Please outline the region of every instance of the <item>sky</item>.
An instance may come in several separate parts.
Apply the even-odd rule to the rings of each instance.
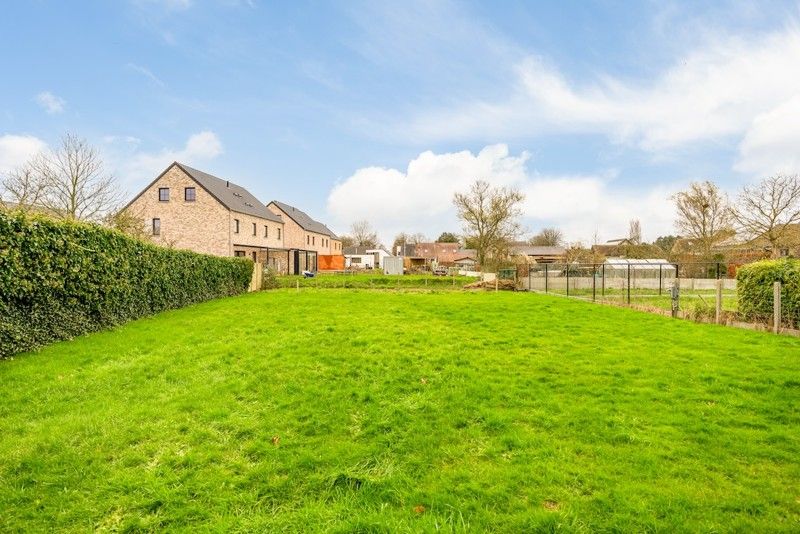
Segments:
[[[547,225],[562,228],[568,240],[588,243],[626,236],[629,219],[640,219],[645,240],[675,233],[671,196],[693,181],[712,179],[733,197],[741,186],[777,172],[800,170],[800,4],[796,2],[617,2],[613,1],[495,2],[269,2],[257,0],[134,0],[73,2],[36,0],[6,4],[0,21],[0,174],[21,164],[34,153],[57,145],[64,133],[78,134],[95,146],[130,198],[175,160],[243,185],[262,201],[279,200],[293,204],[343,234],[355,220],[367,219],[387,245],[400,230],[435,238],[443,231],[462,232],[451,199],[477,179],[523,191],[523,223],[530,236]]]

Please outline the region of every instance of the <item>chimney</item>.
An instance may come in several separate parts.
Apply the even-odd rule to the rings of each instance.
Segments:
[[[229,187],[230,185],[229,181],[226,181],[226,187],[230,188]]]

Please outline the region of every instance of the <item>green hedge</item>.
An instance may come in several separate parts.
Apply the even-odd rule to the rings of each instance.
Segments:
[[[779,260],[765,260],[742,266],[737,273],[737,286],[739,311],[745,319],[762,321],[771,318],[773,314],[773,286],[775,281],[780,281],[782,285],[781,298],[782,315],[794,322],[800,319],[800,260],[792,259],[783,259]]]
[[[211,299],[245,292],[250,284],[253,266],[250,260],[238,258],[222,258],[159,247],[96,225],[58,221],[0,210],[0,358],[39,347],[45,344],[113,326],[137,318]]]

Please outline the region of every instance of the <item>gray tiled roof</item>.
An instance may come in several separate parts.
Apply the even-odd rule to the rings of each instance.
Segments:
[[[280,217],[272,212],[246,189],[233,183],[177,162],[175,163],[188,174],[221,203],[232,211],[258,217],[276,222],[284,222]]]
[[[301,210],[285,203],[273,200],[272,202],[282,210],[289,217],[305,230],[308,231],[330,236],[331,238],[338,239],[336,235],[328,228],[323,224],[315,220]]]

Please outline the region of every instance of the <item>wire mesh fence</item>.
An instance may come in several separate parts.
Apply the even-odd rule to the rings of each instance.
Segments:
[[[686,310],[691,308],[715,306],[718,280],[722,287],[723,308],[736,309],[736,281],[727,277],[727,270],[722,263],[700,263],[684,264],[635,260],[622,262],[553,264],[538,264],[529,269],[527,284],[529,290],[604,302],[655,307],[666,310],[673,309],[673,298],[677,297],[679,310]]]
[[[752,323],[775,331],[800,330],[800,308],[784,295],[785,304],[781,305],[780,293],[774,294],[779,306],[767,305],[771,312],[743,313],[739,311],[736,279],[730,276],[726,263],[674,263],[643,260],[627,260],[601,263],[555,263],[534,265],[528,271],[527,280],[522,280],[523,287],[528,290],[606,303],[646,308],[680,317],[728,323]]]

